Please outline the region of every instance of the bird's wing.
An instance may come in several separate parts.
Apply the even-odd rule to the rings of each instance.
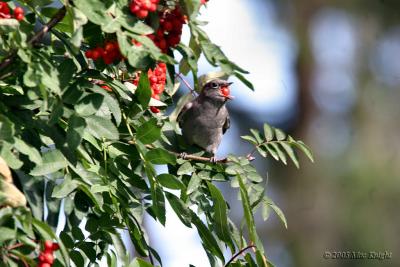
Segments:
[[[228,117],[227,115],[225,122],[223,126],[223,133],[224,135],[226,131],[230,128],[230,123],[231,125],[230,121],[230,117],[228,113]]]
[[[182,127],[181,122],[182,124],[184,114],[190,109],[193,107],[193,101],[192,101],[188,103],[187,103],[182,109],[178,115],[177,118],[177,122],[178,122],[180,127]]]

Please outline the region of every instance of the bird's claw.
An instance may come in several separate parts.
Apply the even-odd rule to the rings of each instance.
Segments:
[[[252,154],[248,154],[246,157],[247,160],[251,161],[255,160],[255,158]]]
[[[187,155],[187,153],[185,152],[181,152],[183,153],[180,153],[179,157],[183,159],[184,161],[186,159]]]
[[[210,159],[210,163],[214,163],[213,164],[217,163],[218,160],[217,160],[215,156],[212,156]]]

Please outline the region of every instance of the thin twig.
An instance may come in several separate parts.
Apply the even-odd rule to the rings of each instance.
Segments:
[[[239,256],[245,251],[249,249],[254,248],[255,250],[256,246],[254,245],[250,245],[242,249],[234,255],[232,257],[224,266],[225,267],[229,266],[229,264],[230,264]]]
[[[185,85],[191,92],[194,96],[196,96],[196,92],[195,91],[192,87],[185,79],[182,75],[181,73],[177,73],[176,76],[177,78],[178,76]]]
[[[32,37],[28,42],[29,46],[33,44],[41,38],[49,31],[58,23],[63,19],[66,13],[66,8],[64,5],[47,24],[39,31],[34,35]],[[4,69],[12,63],[15,58],[17,54],[18,49],[14,49],[10,54],[10,55],[6,57],[0,65],[0,71]]]
[[[6,250],[10,250],[18,248],[25,245],[26,244],[20,243],[16,243],[18,244],[15,244],[6,248]]]

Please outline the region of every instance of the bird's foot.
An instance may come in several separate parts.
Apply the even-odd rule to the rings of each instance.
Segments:
[[[252,154],[248,154],[246,157],[247,160],[251,161],[255,160],[255,158]]]
[[[183,159],[184,161],[186,159],[187,155],[187,153],[185,152],[181,152],[183,153],[180,153],[179,157]]]
[[[210,159],[210,163],[213,163],[214,164],[218,162],[217,158],[214,156],[213,155]]]

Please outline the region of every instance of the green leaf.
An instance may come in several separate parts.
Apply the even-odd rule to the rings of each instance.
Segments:
[[[286,136],[286,135],[283,131],[279,129],[275,129],[275,134],[278,141],[280,141],[285,140]]]
[[[36,166],[30,173],[31,175],[36,176],[40,176],[50,174],[55,172],[68,166],[68,163],[63,155],[59,150],[55,149],[47,152],[43,155],[42,159],[43,163],[39,165]]]
[[[267,202],[263,201],[261,205],[261,212],[263,220],[265,221],[269,218],[271,210],[271,208],[269,204]]]
[[[54,187],[53,191],[51,196],[54,198],[64,198],[66,197],[78,187],[80,183],[76,180],[72,180],[70,175],[68,174],[67,174],[64,179],[62,183]]]
[[[256,227],[252,210],[247,190],[240,174],[236,174],[239,182],[240,189],[240,193],[244,214],[245,219],[249,233],[250,239],[256,246],[258,251],[259,250],[263,253],[264,249],[262,244],[258,236],[256,231]]]
[[[71,59],[65,59],[58,67],[60,84],[60,88],[66,88],[69,84],[74,74],[77,70],[76,66],[73,60]]]
[[[165,202],[164,193],[161,187],[156,184],[153,185],[155,186],[151,189],[152,203],[152,207],[157,217],[162,225],[165,225],[166,218],[165,216],[166,212],[165,207]]]
[[[234,72],[234,75],[241,81],[249,88],[254,91],[254,86],[249,80],[245,78],[245,76],[238,72]]]
[[[241,136],[241,138],[247,141],[248,141],[254,145],[257,145],[258,144],[256,139],[251,136],[247,135],[243,136]]]
[[[277,151],[275,151],[275,149],[273,145],[271,144],[265,144],[267,145],[262,146],[266,148],[269,153],[275,160],[279,161],[279,156]]]
[[[17,231],[14,229],[13,229],[6,227],[0,227],[0,233],[1,231],[0,239],[0,243],[2,243],[9,240],[15,240],[17,235]]]
[[[117,129],[111,121],[95,115],[91,115],[93,116],[87,117],[85,119],[87,125],[87,129],[89,132],[91,134],[97,138],[101,140],[103,138],[112,139],[110,140],[115,140],[119,139],[119,133]]]
[[[204,249],[214,255],[218,257],[223,263],[224,261],[224,257],[222,252],[216,240],[209,229],[206,226],[201,220],[194,212],[190,210],[192,219],[191,220],[192,222],[196,227],[203,244]]]
[[[72,116],[71,116],[68,122],[67,138],[67,142],[69,147],[72,151],[76,149],[80,144],[84,134],[84,132],[86,128],[86,123],[84,119],[75,115],[74,115]]]
[[[7,117],[2,114],[0,114],[0,140],[3,140],[8,142],[13,143],[13,141],[15,133],[14,125]]]
[[[135,93],[141,106],[145,109],[147,108],[151,97],[152,92],[150,87],[150,83],[146,72],[142,72],[144,73],[141,73],[140,78],[137,89],[136,89]]]
[[[200,176],[194,173],[192,176],[188,185],[186,194],[188,195],[196,191],[200,187],[201,183],[202,180]]]
[[[270,199],[266,197],[265,196],[265,200],[269,206],[273,209],[278,216],[284,225],[286,229],[287,227],[287,221],[281,209]]]
[[[221,192],[211,182],[207,182],[208,187],[210,191],[213,202],[213,212],[214,210],[213,216],[215,229],[217,236],[229,246],[232,251],[236,250],[235,249],[234,245],[230,236],[230,234],[227,216],[227,206],[224,198]]]
[[[26,143],[22,139],[16,138],[15,139],[14,146],[19,152],[28,156],[30,160],[38,165],[42,164],[42,159],[40,154],[38,150],[34,147],[33,146]]]
[[[189,208],[185,205],[183,201],[174,195],[168,192],[165,192],[165,195],[176,214],[184,225],[190,228],[191,228],[191,214]]]
[[[164,149],[160,148],[156,148],[151,150],[146,153],[145,158],[148,161],[154,164],[170,164],[175,165],[176,163],[176,157]]]
[[[85,117],[95,114],[100,108],[104,100],[104,96],[100,94],[90,94],[85,97],[77,103],[74,108],[77,113],[82,116]]]
[[[148,262],[145,261],[139,258],[135,258],[128,266],[129,267],[154,267],[153,265]]]
[[[302,150],[305,155],[309,158],[311,162],[314,162],[314,159],[311,151],[302,141],[298,141],[294,144],[301,150]]]
[[[280,160],[286,165],[287,163],[286,155],[284,154],[278,144],[279,143],[270,143],[270,145],[274,148],[278,155]]]
[[[98,0],[74,0],[74,4],[81,12],[85,14],[88,19],[94,23],[100,25],[104,25],[108,24],[111,20],[111,17],[107,11],[107,9],[105,5],[106,4],[104,1]]]
[[[180,166],[177,172],[177,175],[180,175],[189,174],[195,171],[195,170],[191,164],[190,162],[185,162],[184,164]]]
[[[264,133],[265,137],[268,142],[273,140],[274,136],[274,132],[272,128],[267,124],[265,122],[264,127]]]
[[[161,134],[161,129],[162,128],[157,125],[157,118],[153,118],[138,127],[136,135],[136,138],[144,144],[150,144],[154,142],[160,138]]]
[[[72,250],[70,253],[70,257],[73,262],[76,266],[84,266],[85,260],[81,253],[82,252],[80,252],[76,250]]]
[[[177,178],[174,175],[170,174],[161,174],[156,177],[157,181],[163,186],[170,189],[180,190],[185,189],[185,185]]]
[[[257,141],[259,143],[257,144],[261,144],[263,141],[263,140],[259,131],[255,129],[250,129],[250,131],[253,135]]]
[[[299,168],[299,162],[297,156],[294,151],[292,147],[288,143],[284,142],[281,142],[280,144],[284,149],[291,159],[297,168]]]

